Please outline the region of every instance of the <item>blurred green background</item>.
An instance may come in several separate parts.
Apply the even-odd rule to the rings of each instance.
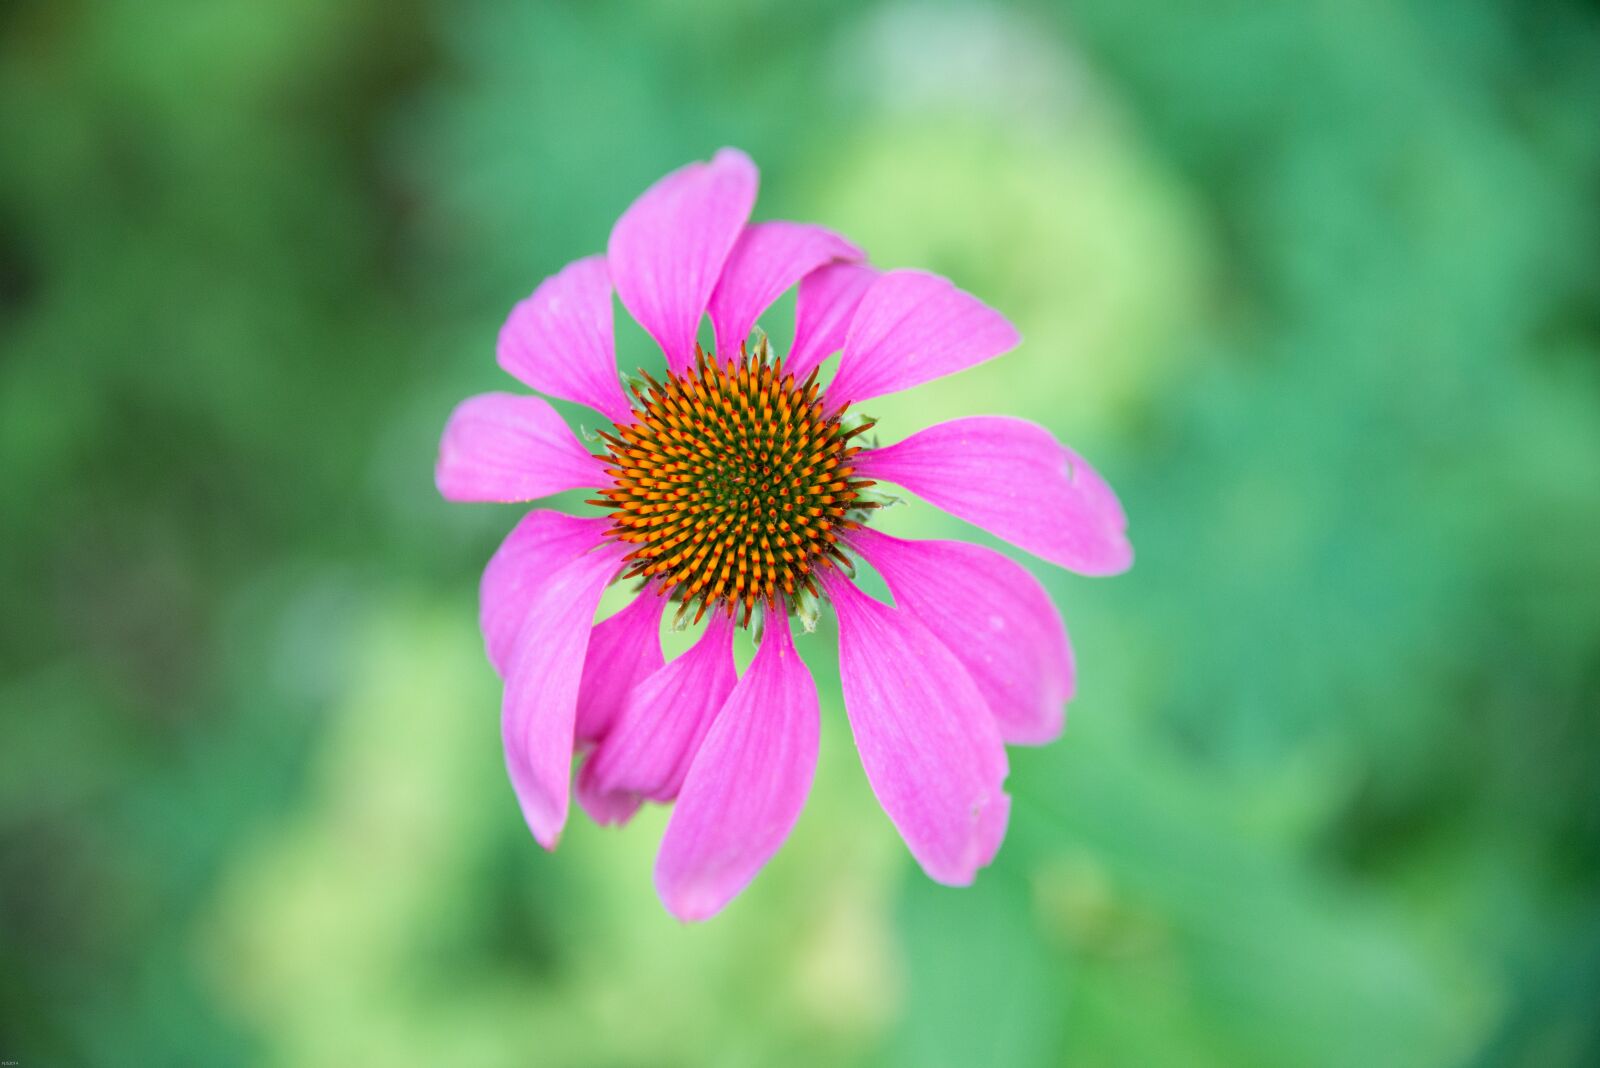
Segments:
[[[0,26],[0,1057],[25,1065],[1594,1065],[1600,1054],[1600,10],[1548,0],[1272,4],[1086,0],[1070,3],[523,3],[510,0],[2,0]],[[648,878],[663,813],[616,833],[576,819],[553,857],[528,836],[502,771],[496,681],[475,630],[477,573],[520,509],[445,505],[432,489],[433,452],[448,409],[470,392],[511,386],[493,364],[494,335],[510,305],[569,259],[601,249],[613,218],[659,174],[725,144],[744,146],[764,168],[759,216],[819,220],[852,236],[883,266],[924,266],[951,276],[1013,317],[1028,341],[1007,359],[871,406],[888,441],[955,414],[992,410],[1041,420],[1094,461],[1122,492],[1140,559],[1128,576],[1091,581],[1033,565],[1064,610],[1080,658],[1080,693],[1059,744],[1013,752],[1011,833],[996,863],[964,892],[935,887],[918,872],[867,791],[842,717],[830,625],[800,644],[823,693],[824,749],[813,797],[788,847],[719,920],[683,928],[662,912]],[[890,530],[968,537],[963,525],[917,504],[886,516]],[[624,359],[650,359],[642,331],[618,322]],[[790,300],[763,324],[786,339]]]

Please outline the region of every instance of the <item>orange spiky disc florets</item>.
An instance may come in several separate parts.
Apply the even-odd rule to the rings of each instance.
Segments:
[[[695,368],[683,377],[669,373],[664,384],[641,372],[649,388],[634,387],[635,420],[601,436],[608,447],[612,484],[594,504],[611,509],[609,536],[631,545],[629,577],[643,577],[684,603],[679,616],[698,601],[696,619],[719,604],[734,616],[742,606],[746,624],[756,603],[792,602],[801,588],[817,594],[812,569],[846,559],[835,544],[837,528],[856,526],[846,513],[875,506],[857,499],[871,481],[852,478],[853,437],[871,426],[869,422],[847,430],[840,423],[845,408],[825,414],[814,371],[799,385],[784,371],[782,360],[768,362],[766,345],[728,365],[698,350]]]

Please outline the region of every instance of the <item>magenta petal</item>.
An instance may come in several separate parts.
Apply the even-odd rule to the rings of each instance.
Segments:
[[[756,199],[759,177],[755,164],[739,149],[724,148],[708,163],[694,162],[665,176],[649,188],[621,215],[610,235],[607,258],[616,292],[632,315],[660,345],[673,371],[683,373],[692,367],[697,329],[729,254],[740,235]]]
[[[1108,575],[1126,570],[1133,561],[1132,549],[1124,533],[1126,518],[1112,491],[1096,472],[1039,425],[1015,418],[990,416],[958,419],[930,427],[894,445],[857,455],[857,475],[898,484],[942,509],[1051,562],[1083,574]]]
[[[992,859],[1005,832],[1010,802],[1002,787],[1008,770],[1002,739],[980,692],[956,657],[913,615],[872,600],[834,571],[823,579],[838,614],[841,683],[848,717],[867,777],[880,803],[926,874],[944,884],[965,885]]]
[[[797,296],[794,340],[786,361],[786,367],[800,382],[829,356],[843,346],[850,322],[865,293],[880,273],[865,264],[835,263],[816,269],[801,279]]]
[[[708,307],[714,329],[716,353],[724,359],[732,359],[762,313],[783,293],[815,269],[836,260],[861,260],[862,252],[840,236],[820,226],[784,221],[771,221],[747,225],[726,262]]]
[[[837,375],[827,390],[831,403],[857,402],[901,390],[971,367],[1008,351],[1020,342],[1020,334],[1002,315],[942,277],[914,270],[895,270],[880,276],[864,295],[849,326]]]
[[[536,391],[589,406],[616,423],[630,419],[631,407],[621,387],[614,352],[612,290],[604,256],[593,256],[573,262],[541,283],[532,295],[517,304],[500,332],[497,353],[500,366]]]
[[[489,660],[497,672],[504,674],[527,610],[557,571],[601,543],[610,521],[605,517],[580,518],[548,510],[533,510],[524,517],[502,543],[485,567],[480,584],[480,622]]]
[[[623,794],[661,802],[676,797],[691,763],[712,722],[738,680],[732,650],[733,622],[725,613],[713,612],[704,634],[688,651],[645,679],[629,693],[616,720],[585,769],[596,793]]]
[[[576,715],[583,664],[595,613],[605,587],[616,573],[626,549],[610,542],[566,565],[549,578],[530,605],[508,666],[502,706],[502,731],[508,770],[525,818],[536,839],[548,850],[555,846],[567,818]]]
[[[594,776],[595,752],[590,752],[580,768],[576,778],[575,791],[579,804],[595,823],[604,826],[621,826],[630,821],[642,804],[642,798],[636,794],[624,792],[607,792],[598,785]]]
[[[1063,445],[1062,450],[1069,463],[1073,482],[1092,510],[1109,520],[1119,532],[1125,532],[1128,524],[1127,515],[1119,499],[1106,481],[1089,463],[1073,450]]]
[[[921,621],[962,663],[992,712],[1005,742],[1016,744],[1044,744],[1059,735],[1064,724],[1064,705],[1073,695],[1075,674],[1072,652],[1060,616],[1041,584],[1016,562],[988,548],[956,541],[907,541],[865,528],[849,533],[848,542],[884,577],[898,606]]]
[[[608,731],[633,687],[664,665],[660,639],[660,622],[668,599],[647,588],[626,607],[595,626],[589,641],[581,683],[577,715],[576,736],[580,743],[595,743]]]
[[[601,460],[587,451],[553,407],[541,398],[492,392],[467,399],[453,411],[445,429],[436,469],[436,484],[443,497],[456,501],[529,501],[563,491],[597,486],[606,482]]]
[[[665,832],[655,868],[655,886],[667,910],[682,921],[703,920],[717,913],[748,884],[787,838],[802,809],[812,781],[818,750],[818,700],[811,674],[793,647],[786,615],[771,612],[757,656],[719,713],[694,759]]]

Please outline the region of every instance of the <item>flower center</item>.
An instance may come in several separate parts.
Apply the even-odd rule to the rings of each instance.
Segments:
[[[746,624],[757,601],[773,606],[781,595],[790,604],[802,589],[818,595],[812,569],[847,560],[836,546],[835,528],[859,525],[846,513],[876,506],[857,498],[873,482],[853,478],[851,438],[872,426],[869,421],[847,429],[841,422],[845,407],[826,415],[814,371],[799,385],[762,343],[729,366],[697,349],[696,367],[682,378],[669,372],[664,384],[641,372],[649,388],[634,386],[635,418],[612,434],[601,433],[609,453],[612,486],[590,503],[611,509],[612,526],[606,534],[636,547],[624,558],[633,564],[626,576],[657,580],[657,591],[682,601],[679,618],[698,601],[696,620],[718,604],[735,616],[741,603]]]

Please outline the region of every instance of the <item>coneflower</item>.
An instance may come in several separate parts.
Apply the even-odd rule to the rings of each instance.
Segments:
[[[686,921],[712,916],[738,894],[787,837],[806,800],[818,752],[817,690],[792,641],[791,615],[811,630],[824,603],[838,613],[840,679],[853,734],[873,791],[923,869],[936,881],[965,885],[996,853],[1008,820],[1006,744],[1042,744],[1058,735],[1074,684],[1073,657],[1059,616],[1041,585],[1012,560],[976,544],[897,539],[870,528],[879,482],[894,484],[1050,562],[1087,574],[1116,574],[1132,564],[1124,514],[1109,486],[1039,425],[1000,416],[952,420],[880,449],[864,447],[869,422],[851,406],[978,364],[1015,347],[1020,337],[1001,315],[944,279],[918,271],[876,271],[854,245],[822,227],[780,221],[749,223],[759,175],[743,152],[729,148],[660,179],[617,220],[605,254],[571,263],[515,308],[499,338],[500,365],[534,390],[594,408],[610,421],[601,455],[590,452],[546,400],[530,395],[486,394],[460,404],[446,426],[435,478],[452,501],[528,501],[570,489],[592,489],[599,515],[529,512],[487,564],[481,588],[481,621],[490,661],[505,679],[501,727],[511,781],[534,838],[553,849],[567,818],[575,756],[580,804],[600,823],[624,823],[643,801],[675,803],[656,863],[656,887],[669,911]],[[665,369],[619,379],[613,345],[612,292],[663,349]],[[762,312],[798,284],[794,342],[781,354],[755,326]],[[659,630],[668,607],[680,623],[706,621],[702,636],[683,656],[664,662]],[[882,573],[896,604],[871,599],[851,581],[857,556]],[[637,588],[631,604],[596,625],[601,594],[616,581]],[[740,678],[731,641],[741,626],[758,632],[757,655]],[[710,353],[695,341],[707,313],[716,339]],[[824,385],[818,369],[836,351],[839,370]]]

